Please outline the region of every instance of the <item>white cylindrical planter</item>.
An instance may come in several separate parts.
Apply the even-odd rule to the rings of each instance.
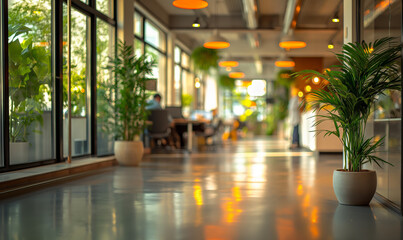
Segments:
[[[10,163],[11,165],[18,164],[28,163],[30,159],[29,160],[30,155],[29,154],[29,142],[10,142]]]
[[[118,161],[119,165],[130,166],[138,166],[140,163],[142,159],[144,151],[143,142],[141,141],[115,141],[114,149],[116,160]]]
[[[377,185],[377,179],[376,172],[371,170],[363,170],[359,172],[352,172],[346,171],[342,169],[337,169],[339,170],[334,170],[333,177],[333,186],[335,194],[340,204],[349,205],[353,205],[357,206],[362,205],[368,205],[372,199],[375,193]]]

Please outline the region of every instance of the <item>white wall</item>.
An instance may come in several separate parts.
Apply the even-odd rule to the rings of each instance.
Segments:
[[[218,107],[218,96],[217,91],[218,91],[217,87],[217,83],[216,79],[212,78],[211,76],[207,76],[205,79],[205,104],[204,109],[207,111],[209,111]]]

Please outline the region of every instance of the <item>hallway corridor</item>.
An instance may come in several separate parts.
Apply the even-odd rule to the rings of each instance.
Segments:
[[[341,165],[340,155],[320,155],[318,159],[313,152],[305,151],[289,151],[286,142],[269,139],[256,139],[239,141],[215,150],[198,153],[170,153],[147,155],[140,168],[120,167],[112,167],[89,176],[55,185],[14,197],[0,200],[0,239],[70,239],[74,240],[147,239],[154,240],[177,239],[191,240],[236,239],[249,240],[274,239],[402,239],[403,218],[396,213],[381,206],[376,200],[372,201],[370,207],[352,207],[338,205],[332,187],[332,171]]]

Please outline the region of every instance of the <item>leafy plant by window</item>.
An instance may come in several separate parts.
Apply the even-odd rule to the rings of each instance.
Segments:
[[[401,46],[395,43],[394,38],[383,38],[371,43],[349,43],[344,45],[342,49],[342,54],[335,54],[342,65],[337,66],[338,70],[328,71],[324,74],[310,70],[301,71],[296,75],[301,75],[305,78],[311,78],[315,76],[321,77],[329,82],[326,89],[317,90],[311,93],[317,110],[325,110],[327,114],[320,115],[323,119],[316,122],[316,125],[326,120],[334,122],[335,130],[325,130],[325,136],[330,135],[334,135],[339,138],[343,145],[345,156],[344,162],[345,170],[352,171],[360,171],[364,163],[373,162],[380,166],[380,163],[387,163],[383,160],[375,155],[376,149],[382,144],[383,138],[377,140],[372,137],[366,139],[365,134],[366,124],[372,108],[378,95],[382,95],[387,90],[401,90],[401,76],[399,70],[399,61],[401,57],[400,52]]]
[[[182,106],[186,107],[191,105],[191,104],[193,101],[193,96],[189,94],[182,94]]]
[[[226,75],[220,75],[218,79],[219,86],[225,89],[232,90],[235,88],[235,80]]]
[[[10,101],[9,106],[9,134],[10,142],[26,142],[30,133],[38,131],[30,128],[34,122],[39,122],[41,125],[43,121],[42,115],[49,101],[46,97],[50,98],[51,72],[51,56],[49,44],[51,30],[50,17],[50,11],[47,9],[48,1],[41,1],[33,2],[19,1],[14,3],[9,10],[8,42],[9,54],[9,97]]]
[[[113,89],[118,94],[105,94],[104,98],[107,99],[108,105],[104,108],[106,121],[105,126],[106,130],[114,133],[117,139],[127,141],[132,141],[142,132],[145,127],[145,121],[147,120],[146,101],[147,100],[146,87],[147,75],[151,74],[153,68],[155,64],[154,60],[145,55],[137,57],[134,54],[133,47],[123,42],[119,41],[118,46],[118,56],[114,59],[110,59],[110,64],[108,67],[116,76],[116,84],[109,82],[103,83],[106,89]]]
[[[191,58],[193,62],[196,69],[201,71],[202,72],[207,72],[212,68],[217,68],[218,66],[219,55],[218,54],[218,50],[205,48],[201,46],[194,49],[191,55]]]
[[[275,100],[269,114],[268,113],[267,122],[268,126],[267,131],[267,135],[271,135],[274,134],[279,122],[285,120],[288,115],[289,91],[290,86],[294,83],[295,80],[292,74],[294,72],[290,70],[280,70],[277,74],[277,78],[274,84],[274,94],[273,99]]]

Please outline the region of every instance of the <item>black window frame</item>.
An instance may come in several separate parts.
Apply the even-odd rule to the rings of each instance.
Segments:
[[[64,141],[63,136],[63,4],[67,4],[66,0],[61,1],[55,0],[51,0],[52,12],[51,16],[52,42],[53,42],[51,50],[52,56],[52,80],[53,88],[52,97],[53,115],[52,126],[54,150],[55,154],[53,159],[43,160],[34,162],[15,165],[10,165],[9,132],[9,82],[8,31],[8,6],[9,0],[3,0],[1,11],[2,15],[1,22],[1,50],[2,48],[0,89],[2,93],[0,103],[2,107],[2,121],[1,123],[3,144],[1,144],[3,166],[0,166],[0,173],[66,161],[66,159],[63,155],[63,145]],[[115,51],[116,54],[117,24],[116,18],[117,14],[117,0],[113,1],[113,19],[96,9],[96,0],[89,0],[88,5],[80,0],[71,0],[72,8],[82,13],[90,18],[90,36],[89,43],[90,85],[90,95],[89,128],[91,129],[90,154],[77,157],[78,158],[93,156],[97,156],[96,105],[96,86],[97,80],[96,69],[97,65],[96,50],[96,20],[100,19],[114,27]]]
[[[164,81],[165,86],[167,86],[167,82],[168,76],[167,77],[168,63],[167,65],[168,57],[167,51],[168,45],[168,34],[155,23],[154,21],[147,17],[142,12],[135,8],[134,11],[133,18],[137,14],[142,17],[141,27],[142,29],[142,36],[137,36],[135,32],[136,31],[133,31],[134,39],[141,42],[143,45],[141,53],[144,54],[146,53],[146,49],[147,47],[152,49],[158,52],[159,54],[164,55],[166,62],[164,72],[165,70],[165,83]],[[150,22],[151,24],[164,34],[165,38],[165,51],[163,51],[157,47],[145,41],[145,27],[146,21]],[[167,96],[168,90],[166,87],[164,93],[161,93],[164,95],[162,96]],[[163,99],[166,104],[167,102],[167,98],[165,97]],[[133,23],[135,24],[134,18]]]

